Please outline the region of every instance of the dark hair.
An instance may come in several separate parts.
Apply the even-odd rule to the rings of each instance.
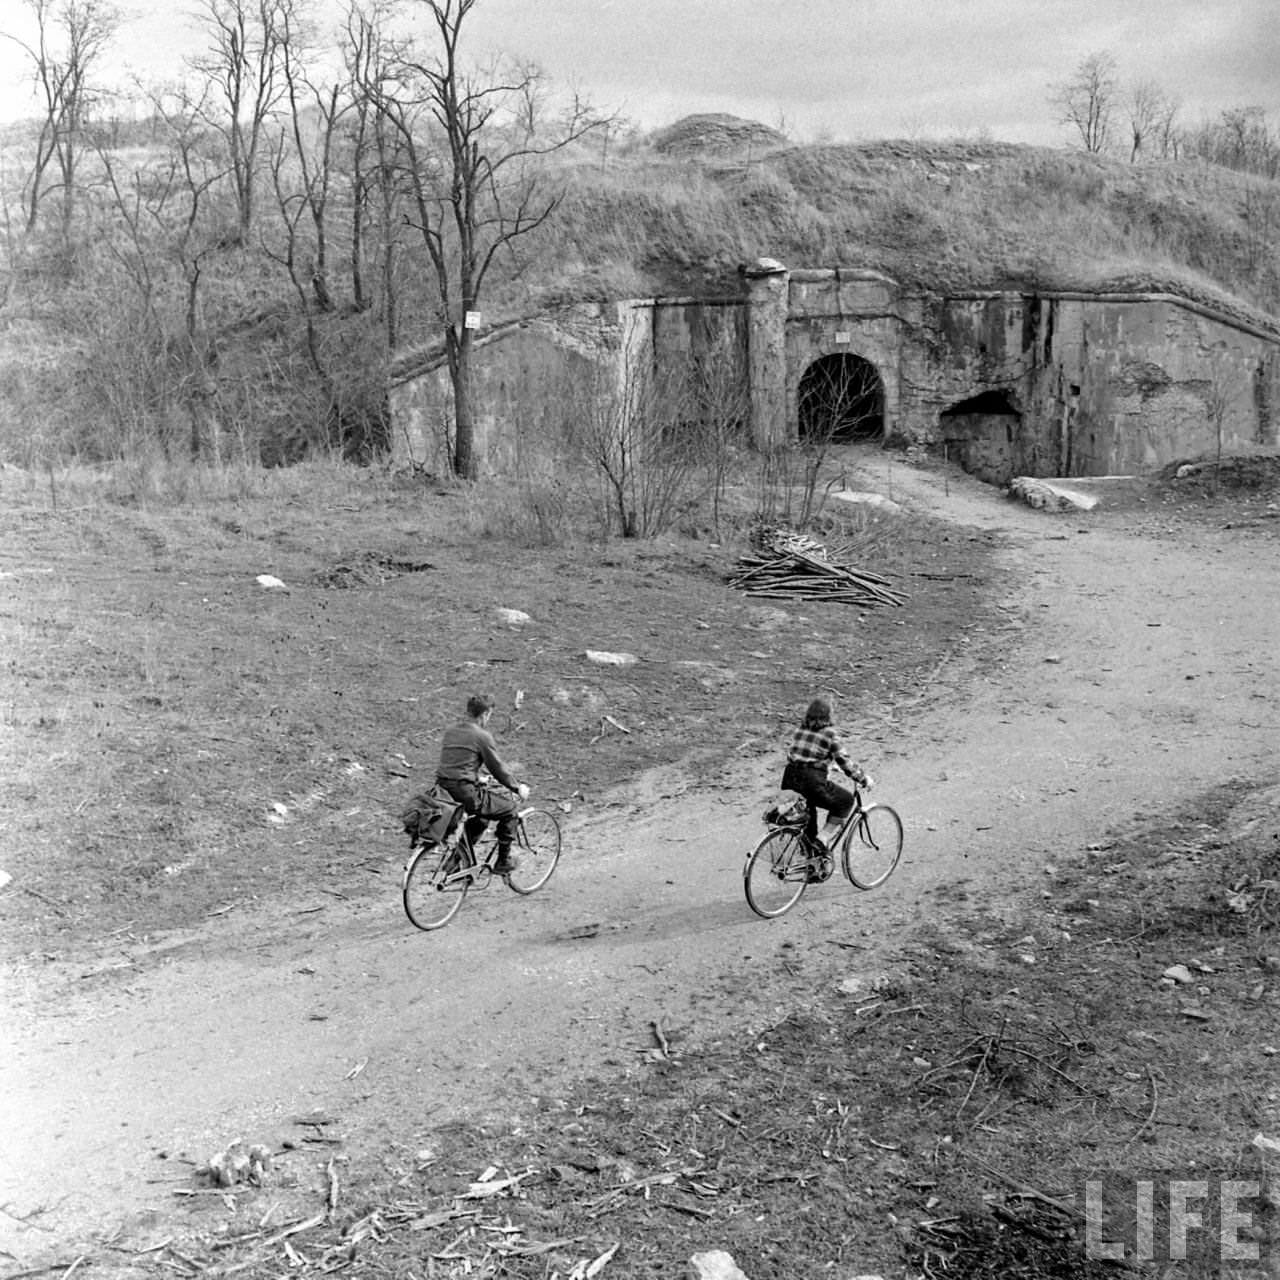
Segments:
[[[487,695],[477,694],[469,697],[467,703],[467,714],[473,718],[478,718],[495,706],[493,699]]]
[[[831,707],[828,701],[822,698],[816,698],[811,701],[806,710],[802,727],[813,730],[822,728],[832,723],[832,714]]]

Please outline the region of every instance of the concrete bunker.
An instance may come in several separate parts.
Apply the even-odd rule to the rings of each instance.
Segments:
[[[952,405],[939,414],[939,431],[945,456],[987,484],[1006,485],[1021,468],[1020,443],[1022,416],[1006,390],[986,390]]]
[[[822,440],[837,443],[847,443],[883,439],[885,427],[885,386],[874,364],[854,353],[840,353],[821,357],[810,364],[800,379],[797,391],[798,433],[801,440]]]
[[[710,392],[715,417],[744,415],[755,447],[768,451],[800,438],[918,445],[947,457],[988,483],[1004,486],[1015,477],[1105,476],[1145,471],[1211,451],[1276,444],[1280,399],[1280,327],[1172,294],[1008,290],[944,293],[905,286],[875,271],[841,268],[790,270],[774,259],[743,266],[741,294],[709,298],[664,298],[584,303],[496,327],[476,338],[477,449],[487,470],[499,472],[536,454],[565,414],[565,369],[590,386],[622,387],[636,370],[655,377],[694,407],[678,419],[702,425]],[[394,441],[418,460],[443,457],[451,399],[442,345],[400,355],[391,374]],[[1211,390],[1222,407],[1220,423],[1208,411]]]

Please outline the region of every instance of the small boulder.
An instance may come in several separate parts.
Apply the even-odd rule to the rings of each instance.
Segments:
[[[747,1280],[745,1273],[739,1268],[731,1255],[724,1250],[712,1250],[693,1254],[689,1260],[696,1280]]]
[[[1097,506],[1097,499],[1091,495],[1054,481],[1022,476],[1012,479],[1009,488],[1010,494],[1035,509],[1050,511],[1088,511]]]
[[[634,665],[639,661],[635,654],[624,652],[596,651],[587,649],[584,654],[587,660],[598,665],[625,667]]]
[[[845,490],[837,491],[831,494],[832,499],[844,503],[868,506],[877,509],[895,513],[901,511],[901,505],[877,492]]]

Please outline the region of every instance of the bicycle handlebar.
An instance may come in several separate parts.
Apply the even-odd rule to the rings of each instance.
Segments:
[[[507,788],[485,770],[482,768],[477,771],[477,785],[486,786],[493,785],[500,786],[516,795],[522,800],[526,800],[531,793],[531,788],[525,783],[519,783],[515,789]]]

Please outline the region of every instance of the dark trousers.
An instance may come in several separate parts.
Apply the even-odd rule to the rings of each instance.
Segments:
[[[817,808],[827,810],[829,818],[835,821],[842,821],[852,809],[855,801],[852,792],[827,778],[827,766],[806,764],[789,761],[785,767],[781,783],[783,789],[799,793],[809,803],[809,814],[805,830],[810,839],[817,836]]]
[[[437,778],[437,784],[462,806],[469,816],[464,829],[467,840],[473,849],[491,819],[497,821],[497,842],[500,850],[509,850],[515,838],[517,805],[509,793],[488,788],[469,781]]]

